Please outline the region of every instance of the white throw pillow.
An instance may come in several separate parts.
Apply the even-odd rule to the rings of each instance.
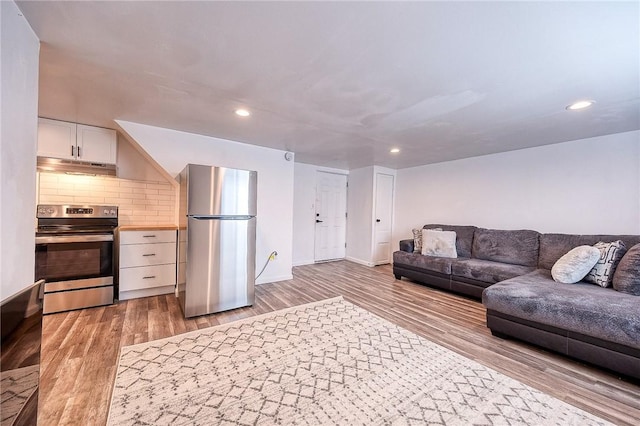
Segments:
[[[456,233],[453,231],[447,231],[423,229],[422,234],[422,255],[453,258],[457,258],[456,244]]]
[[[592,246],[585,245],[576,247],[561,257],[553,266],[551,270],[551,275],[556,282],[571,284],[576,283],[583,279],[600,259],[600,250]]]

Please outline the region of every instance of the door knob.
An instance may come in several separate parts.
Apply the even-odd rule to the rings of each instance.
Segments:
[[[376,219],[377,224],[378,223],[382,221],[380,219]]]
[[[324,221],[320,220],[317,220],[316,218],[316,223],[321,223]]]

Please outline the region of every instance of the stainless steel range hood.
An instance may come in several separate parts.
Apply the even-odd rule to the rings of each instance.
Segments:
[[[41,157],[37,157],[37,171],[54,172],[72,174],[97,175],[116,176],[116,165],[111,164],[88,162]]]

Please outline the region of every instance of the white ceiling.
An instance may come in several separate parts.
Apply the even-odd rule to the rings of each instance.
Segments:
[[[40,75],[40,116],[111,127],[115,118],[296,152],[296,161],[349,169],[375,164],[394,169],[640,129],[640,2],[369,2],[35,2],[17,2],[42,43]],[[584,97],[598,101],[591,109],[569,112],[564,106]],[[250,118],[239,118],[232,113],[238,107],[248,107],[253,113]],[[393,156],[388,151],[397,146],[403,151]]]

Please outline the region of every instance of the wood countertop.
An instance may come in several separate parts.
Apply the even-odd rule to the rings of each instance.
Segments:
[[[122,225],[117,228],[118,231],[135,231],[156,230],[177,230],[179,226],[175,225]]]

